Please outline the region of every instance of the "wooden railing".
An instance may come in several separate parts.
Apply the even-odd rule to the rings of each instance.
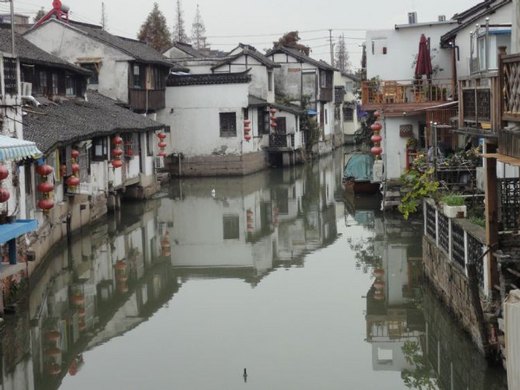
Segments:
[[[500,58],[500,73],[499,75],[501,83],[501,90],[503,91],[502,102],[502,119],[510,121],[520,121],[520,54],[514,54],[512,55],[502,55]]]
[[[444,102],[454,98],[453,90],[451,80],[434,80],[430,82],[426,80],[399,80],[397,81],[383,81],[381,82],[367,81],[362,82],[362,101],[364,105],[373,104],[417,103],[438,102]]]
[[[129,103],[130,107],[134,110],[142,111],[157,110],[165,108],[165,90],[156,90],[134,89],[129,89]]]

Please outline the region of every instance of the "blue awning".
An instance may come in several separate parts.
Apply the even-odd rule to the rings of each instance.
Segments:
[[[2,135],[0,135],[0,161],[15,160],[20,160],[24,158],[39,158],[42,154],[40,150],[39,150],[34,142],[23,140]]]
[[[0,224],[0,244],[3,244],[26,233],[36,230],[38,225],[36,220],[17,220],[12,223]]]
[[[312,109],[308,109],[307,112],[308,115],[312,116],[317,115],[317,111]]]

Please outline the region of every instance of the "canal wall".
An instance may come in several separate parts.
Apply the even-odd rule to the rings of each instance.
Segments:
[[[425,274],[437,294],[444,303],[450,310],[463,328],[469,335],[481,353],[488,354],[488,334],[482,330],[481,315],[481,308],[476,307],[472,295],[472,290],[465,272],[459,265],[451,261],[445,252],[441,249],[437,247],[436,243],[427,236],[423,236],[423,257]],[[489,329],[492,325],[486,322],[485,327]]]

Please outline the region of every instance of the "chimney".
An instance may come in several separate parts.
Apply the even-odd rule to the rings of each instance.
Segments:
[[[417,12],[409,12],[408,15],[408,22],[410,25],[418,23],[417,22]]]
[[[439,15],[438,17],[438,21],[441,22],[445,22],[446,20],[446,16],[444,15]]]

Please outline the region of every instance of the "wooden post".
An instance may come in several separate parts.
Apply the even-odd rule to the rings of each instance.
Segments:
[[[486,234],[486,244],[490,247],[496,247],[498,244],[498,216],[497,209],[498,205],[497,186],[497,174],[496,170],[497,160],[494,158],[488,158],[486,162],[485,202]],[[492,251],[490,251],[489,256],[488,270],[489,280],[489,289],[493,290],[494,285],[498,283],[497,263]],[[488,143],[486,146],[487,153],[496,153],[497,147],[495,144]]]

